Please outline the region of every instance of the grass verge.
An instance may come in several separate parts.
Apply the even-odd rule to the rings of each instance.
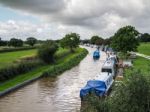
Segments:
[[[146,75],[149,71],[150,73],[150,60],[146,59],[142,57],[138,57],[133,61],[133,65],[135,69],[139,69],[140,71],[145,73]]]
[[[78,48],[75,53],[71,54],[68,54],[62,58],[56,60],[56,63],[52,65],[47,65],[40,67],[39,67],[36,69],[28,73],[20,75],[12,79],[0,84],[0,92],[4,91],[8,89],[24,82],[31,79],[41,76],[41,75],[46,76],[55,76],[65,71],[66,70],[67,70],[78,64],[87,54],[87,50],[86,50],[82,48]]]
[[[36,55],[37,49],[33,49],[31,50],[17,51],[14,52],[0,53],[0,68],[4,68],[11,65],[11,64],[15,64],[13,63],[20,58],[28,56]]]
[[[143,54],[148,55],[150,56],[150,42],[146,43],[141,43],[139,47],[138,48],[138,52]]]

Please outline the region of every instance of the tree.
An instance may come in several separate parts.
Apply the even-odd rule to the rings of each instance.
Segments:
[[[23,45],[23,41],[21,39],[11,38],[9,42],[9,46],[18,47],[22,47]]]
[[[26,43],[30,45],[30,46],[34,46],[35,43],[36,45],[37,39],[33,37],[29,37],[28,39],[27,37]]]
[[[110,45],[112,40],[112,37],[105,39],[103,42],[104,45]]]
[[[62,42],[60,42],[62,47],[70,48],[70,51],[73,52],[74,52],[74,48],[78,47],[78,46],[80,42],[80,38],[79,34],[73,33],[69,33],[71,34],[66,34],[65,37],[60,41]]]
[[[7,46],[7,41],[5,41],[0,38],[0,46]]]
[[[95,42],[96,45],[102,45],[104,42],[104,38],[103,40],[100,36]]]
[[[102,45],[104,40],[104,39],[98,36],[92,36],[90,42],[91,40],[91,44]]]
[[[54,55],[57,50],[58,50],[58,46],[54,41],[50,40],[46,41],[38,50],[38,54],[39,58],[45,62],[46,63],[53,63],[54,61]]]
[[[138,39],[140,40],[138,41],[145,42],[150,42],[150,34],[146,33],[142,34],[141,34]]]
[[[79,41],[83,44],[89,44],[90,42],[90,40],[88,39],[83,39],[85,40],[81,40]]]
[[[118,30],[112,38],[112,42],[111,44],[112,48],[113,48],[117,51],[124,52],[122,53],[127,53],[127,51],[136,51],[137,49],[138,44],[139,46],[139,42],[137,38],[138,38],[139,33],[134,27],[130,26],[125,26],[127,27],[123,27]]]

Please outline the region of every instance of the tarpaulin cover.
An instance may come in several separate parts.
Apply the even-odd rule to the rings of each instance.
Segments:
[[[91,80],[89,81],[88,81],[85,87],[80,90],[80,97],[84,97],[85,96],[89,93],[93,91],[94,91],[97,96],[101,96],[104,95],[107,88],[106,87],[105,82],[98,80]]]
[[[98,51],[94,51],[93,56],[94,57],[100,57],[100,52]]]

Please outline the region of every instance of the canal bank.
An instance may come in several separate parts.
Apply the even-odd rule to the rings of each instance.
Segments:
[[[28,84],[41,78],[41,77],[50,76],[52,77],[56,76],[61,73],[64,72],[64,71],[69,69],[78,64],[79,64],[79,63],[87,54],[88,53],[86,49],[80,48],[78,49],[77,49],[75,53],[71,53],[65,56],[64,58],[60,59],[55,63],[57,64],[49,65],[39,68],[38,70],[33,71],[29,73],[23,74],[15,78],[4,83],[0,84],[1,88],[0,86],[0,97],[5,95],[18,89]]]
[[[99,73],[102,65],[106,59],[106,54],[103,52],[101,52],[101,57],[98,61],[94,61],[92,56],[95,49],[96,48],[87,48],[89,52],[89,54],[81,61],[79,65],[65,72],[57,77],[53,78],[43,78],[32,83],[27,86],[9,94],[4,97],[0,99],[0,112],[9,112],[7,111],[16,112],[76,112],[80,111],[80,106],[81,104],[79,94],[81,88],[86,84],[87,80],[91,79],[96,76],[95,75]]]

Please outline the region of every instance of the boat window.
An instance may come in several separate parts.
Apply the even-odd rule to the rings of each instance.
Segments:
[[[105,72],[112,73],[112,70],[110,69],[104,69],[103,67],[102,72]]]
[[[109,83],[107,80],[107,85],[108,87]]]

